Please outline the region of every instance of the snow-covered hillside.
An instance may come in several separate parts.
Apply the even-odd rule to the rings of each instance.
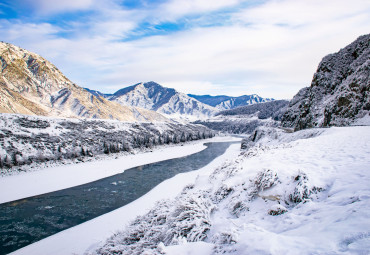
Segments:
[[[72,159],[84,157],[91,157],[95,155],[113,153],[123,151],[129,152],[135,149],[151,148],[159,145],[175,143],[208,138],[214,135],[212,131],[202,125],[188,124],[181,124],[173,122],[154,123],[146,122],[137,122],[133,123],[108,120],[63,119],[12,114],[0,114],[0,175],[10,173],[16,170],[14,167],[20,167],[34,163],[39,163],[49,161],[60,161],[66,159]]]
[[[264,127],[263,135],[255,139],[253,146],[243,151],[237,158],[231,159],[218,168],[210,175],[200,173],[194,184],[189,185],[174,199],[161,201],[146,214],[142,215],[114,235],[91,254],[261,254],[367,254],[370,249],[370,171],[370,126],[365,126],[324,129],[312,129],[291,133]]]
[[[249,134],[254,131],[257,127],[261,126],[276,127],[280,125],[280,120],[282,115],[285,111],[289,102],[285,100],[275,100],[273,101],[264,103],[254,104],[246,106],[238,107],[234,109],[222,111],[218,113],[213,117],[206,119],[196,121],[192,123],[200,124],[204,125],[213,130],[231,134]]]
[[[221,115],[215,116],[208,119],[194,121],[193,124],[200,124],[205,126],[217,132],[221,132],[227,134],[240,134],[247,135],[253,132],[257,127],[261,126],[276,127],[280,125],[280,121],[273,120],[272,118],[260,119],[257,115],[259,114],[252,114],[248,115],[231,115],[227,116]]]

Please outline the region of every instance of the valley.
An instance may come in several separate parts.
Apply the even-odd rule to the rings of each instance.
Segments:
[[[240,96],[195,94],[185,90],[208,91],[195,87],[190,78],[174,81],[170,63],[162,66],[158,61],[161,75],[165,74],[170,84],[182,84],[181,91],[153,81],[124,84],[133,79],[117,81],[117,77],[128,77],[128,73],[112,68],[126,68],[134,57],[128,53],[128,45],[141,39],[116,38],[127,33],[120,30],[110,35],[115,43],[112,52],[126,50],[122,60],[110,66],[108,56],[84,59],[86,66],[100,65],[95,75],[91,69],[85,77],[94,76],[100,83],[98,89],[83,87],[71,81],[53,64],[39,55],[10,43],[0,41],[0,254],[30,255],[65,254],[103,255],[124,254],[178,255],[187,254],[211,255],[218,254],[367,254],[370,250],[370,187],[370,72],[370,34],[363,35],[337,51],[322,58],[308,87],[301,88],[291,100],[263,97],[253,91],[245,93],[244,86],[265,91],[266,81],[286,87],[293,83],[281,85],[284,66],[254,57],[254,50],[265,47],[265,40],[261,40],[251,53],[252,67],[246,74],[238,66],[226,80],[231,93],[240,88]],[[221,92],[221,71],[235,61],[227,59],[221,68],[209,61],[202,73],[197,73],[197,83]],[[238,83],[242,76],[258,77],[264,74],[255,71],[262,66],[277,72],[259,80],[264,84]],[[153,40],[167,36],[155,33],[169,29],[159,23],[150,25]],[[216,69],[212,83],[202,79],[212,67]],[[131,23],[112,22],[111,27],[131,27]],[[139,36],[143,31],[133,30],[126,36]],[[184,62],[200,69],[201,64],[195,61]],[[152,65],[152,58],[147,58],[140,66]],[[134,73],[147,77],[147,73],[139,68]],[[293,57],[284,58],[284,63],[301,56],[302,52]],[[218,43],[207,43],[207,48],[219,47]],[[280,29],[287,29],[285,23],[277,22]],[[91,50],[98,55],[104,47]],[[176,49],[187,57],[189,52]],[[84,47],[71,50],[76,54]],[[151,52],[162,57],[170,55]],[[181,69],[180,74],[192,75]],[[288,76],[300,76],[291,71]],[[59,45],[70,42],[65,38]],[[221,58],[228,54],[214,54]],[[108,88],[115,92],[103,93]],[[247,59],[241,55],[237,59]]]

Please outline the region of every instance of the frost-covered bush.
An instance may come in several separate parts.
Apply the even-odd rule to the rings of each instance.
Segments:
[[[171,240],[170,245],[174,239],[175,240],[181,237],[185,237],[187,241],[191,242],[200,241],[204,240],[207,236],[207,232],[208,232],[211,226],[211,213],[215,207],[206,192],[202,194],[193,194],[190,196],[186,196],[182,198],[176,206],[175,210],[172,212],[171,217],[172,220],[166,237],[167,241]]]
[[[278,179],[277,174],[271,170],[269,169],[268,169],[258,173],[254,181],[254,183],[257,189],[262,191],[271,187],[277,183]]]
[[[191,193],[182,193],[179,197],[172,201],[167,200],[159,202],[154,208],[145,215],[137,217],[123,232],[118,232],[107,240],[105,244],[96,251],[95,254],[142,254],[147,250],[155,250],[161,242],[165,245],[171,245],[178,244],[179,240],[184,239],[189,242],[201,241],[205,239],[211,226],[211,213],[215,207],[209,198],[206,193]]]
[[[274,216],[283,214],[287,212],[287,209],[283,206],[279,204],[276,204],[272,206],[269,211],[268,214]]]
[[[301,173],[294,177],[294,182],[295,186],[293,191],[289,196],[289,200],[293,202],[294,203],[299,203],[304,201],[309,198],[312,194],[316,194],[318,192],[322,191],[322,188],[313,186],[311,185],[307,176],[304,172],[301,172]]]

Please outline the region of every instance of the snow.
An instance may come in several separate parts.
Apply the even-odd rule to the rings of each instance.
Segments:
[[[167,247],[163,245],[162,247],[159,247],[159,249],[162,248],[162,252],[167,255],[209,255],[213,254],[213,251],[214,245],[209,243],[203,242],[192,242],[190,243],[185,241],[185,242],[180,245],[168,246]]]
[[[0,178],[0,203],[3,203],[24,198],[67,188],[90,182],[120,173],[127,169],[138,166],[168,159],[181,157],[196,153],[206,148],[203,143],[210,141],[219,141],[223,138],[217,138],[213,140],[210,139],[199,142],[186,144],[182,146],[178,146],[164,147],[156,149],[152,152],[141,153],[133,155],[121,155],[114,158],[109,157],[105,160],[87,162],[79,164],[65,165],[54,167],[46,168],[39,171],[29,172],[11,176],[5,176]]]
[[[180,174],[160,184],[145,196],[124,207],[62,232],[17,251],[13,254],[103,254],[114,254],[114,248],[127,249],[122,254],[321,254],[369,254],[370,250],[370,142],[370,126],[352,126],[305,130],[293,133],[288,133],[278,130],[270,134],[268,129],[262,138],[246,151],[239,152],[239,145],[232,145],[225,154],[217,158],[204,168],[193,172]],[[127,237],[139,233],[144,242],[137,241],[127,244],[121,242]]]
[[[224,154],[214,160],[209,164],[201,169],[186,173],[179,174],[174,177],[163,182],[156,187],[144,196],[125,206],[84,223],[56,234],[47,238],[16,251],[11,254],[23,255],[34,255],[52,254],[56,255],[75,254],[81,254],[88,250],[93,250],[103,241],[136,217],[145,213],[155,205],[157,201],[165,199],[172,199],[176,197],[186,185],[194,183],[198,175],[207,176],[216,168],[222,164],[226,159],[236,157],[239,152],[240,144],[235,144],[230,146]],[[180,248],[184,251],[191,251],[200,248],[204,251],[210,251],[213,245],[202,243],[197,244],[189,244]],[[227,137],[212,139],[212,141],[226,141],[230,140],[234,141],[238,139]],[[176,246],[167,250],[173,254],[195,254],[193,253],[176,253]],[[186,150],[194,153],[194,146],[189,146]],[[172,153],[174,149],[173,147],[167,151]],[[161,152],[158,156],[165,153]],[[185,146],[180,148],[184,149]]]
[[[238,156],[233,158],[207,174],[198,177],[193,184],[185,189],[174,199],[157,204],[147,215],[142,216],[111,238],[97,250],[88,250],[93,254],[112,254],[116,245],[121,245],[121,249],[133,251],[128,254],[156,254],[160,253],[179,254],[191,251],[192,246],[207,244],[211,251],[205,249],[204,254],[365,254],[370,254],[370,171],[370,126],[304,130],[291,134],[279,131]],[[123,243],[136,233],[140,233],[144,242]],[[190,217],[184,218],[182,213],[177,213],[182,207]],[[142,221],[148,222],[143,229]]]

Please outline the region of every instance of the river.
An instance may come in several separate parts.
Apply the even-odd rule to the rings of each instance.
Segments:
[[[137,199],[145,194],[161,182],[174,176],[179,173],[187,172],[199,169],[205,166],[218,156],[222,155],[233,142],[224,142],[220,143],[206,143],[207,148],[200,152],[187,156],[140,166],[126,170],[122,173],[89,183],[66,189],[27,198],[6,203],[0,204],[0,255],[7,254],[18,249],[66,229],[87,221],[123,206]]]

